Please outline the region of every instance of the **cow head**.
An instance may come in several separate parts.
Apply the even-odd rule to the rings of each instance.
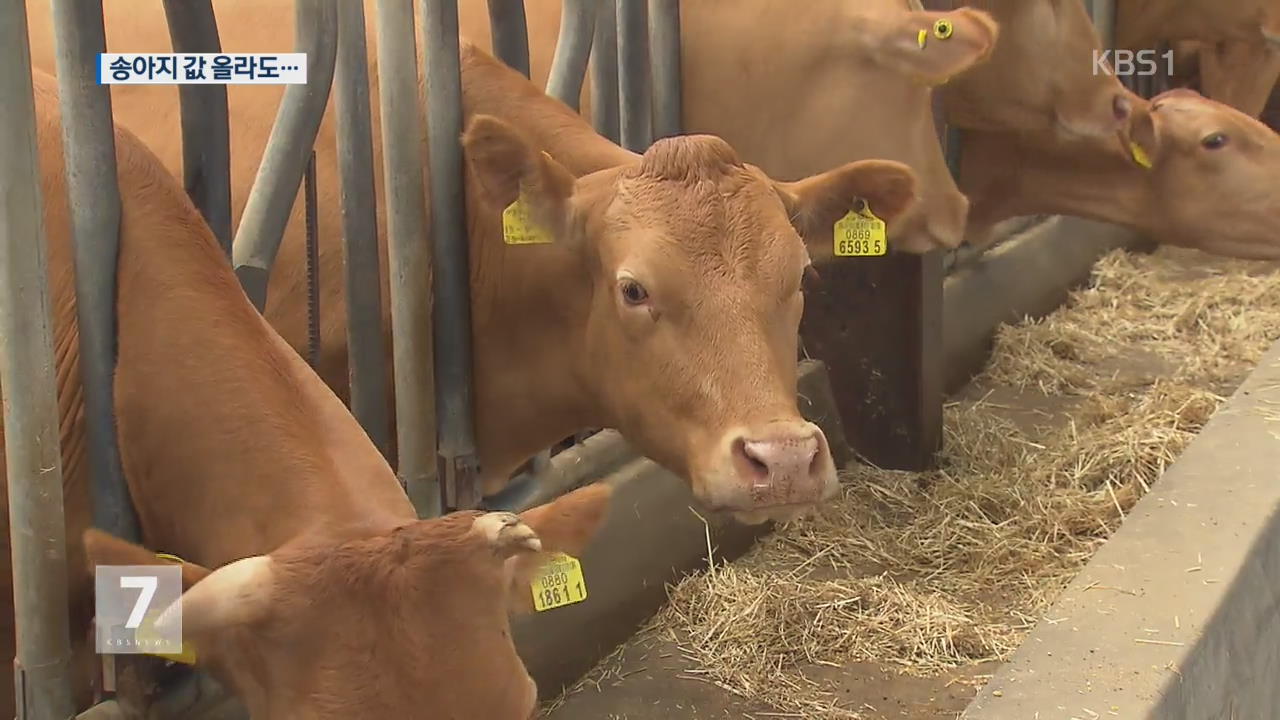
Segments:
[[[957,126],[982,130],[1042,133],[1049,132],[1065,140],[1100,139],[1112,145],[1129,118],[1132,102],[1100,53],[1100,40],[1081,0],[968,0],[965,4],[989,10],[1001,26],[1000,40],[990,60],[947,86],[948,118]]]
[[[592,408],[589,423],[619,429],[640,451],[690,481],[695,494],[712,509],[738,512],[743,520],[789,517],[835,494],[836,471],[823,432],[799,415],[796,399],[798,329],[803,309],[802,280],[811,262],[802,236],[830,247],[834,224],[864,199],[881,219],[892,221],[914,201],[914,177],[908,166],[888,161],[858,161],[795,183],[775,183],[753,166],[743,164],[725,142],[712,136],[683,136],[659,140],[639,159],[576,179],[548,154],[536,151],[518,129],[490,116],[474,116],[463,139],[473,181],[480,187],[481,217],[495,218],[520,197],[533,222],[555,239],[551,244],[521,249],[526,269],[541,262],[558,262],[557,276],[577,279],[536,294],[557,338],[541,341],[572,343],[556,355],[571,368]],[[514,253],[494,262],[516,263]]]
[[[1223,104],[1209,100],[1190,90],[1178,89],[1155,96],[1147,107],[1138,107],[1128,139],[1135,164],[1148,168],[1156,206],[1150,214],[1154,232],[1162,242],[1199,248],[1211,253],[1250,259],[1280,259],[1280,197],[1275,190],[1280,184],[1280,137],[1261,122]]]
[[[183,565],[185,592],[157,621],[162,628],[179,608],[184,638],[195,650],[197,667],[210,671],[237,694],[255,719],[357,720],[455,718],[529,719],[536,708],[537,691],[513,645],[508,612],[529,607],[530,577],[554,550],[578,555],[603,523],[610,494],[608,486],[592,485],[522,514],[463,512],[409,524],[384,534],[345,540],[298,539],[272,553],[240,559],[211,571],[188,562]],[[158,565],[153,552],[92,529],[84,537],[91,564]]]
[[[997,44],[1000,29],[988,13],[966,8],[948,12],[906,11],[898,1],[884,7],[876,3],[850,4],[851,17],[846,20],[850,41],[847,46],[870,64],[859,63],[854,79],[841,80],[857,84],[856,95],[876,99],[876,104],[892,109],[892,125],[871,126],[869,114],[843,119],[846,124],[855,120],[869,124],[858,130],[843,129],[842,133],[860,137],[867,144],[848,157],[883,157],[905,162],[920,174],[921,201],[892,228],[895,248],[918,253],[957,246],[963,237],[969,201],[958,191],[942,154],[931,109],[932,93],[927,89],[943,85],[986,61]],[[847,153],[855,139],[840,140],[841,149]],[[847,91],[832,90],[836,97],[846,96]],[[822,121],[806,119],[805,124]],[[904,132],[910,137],[897,138]]]

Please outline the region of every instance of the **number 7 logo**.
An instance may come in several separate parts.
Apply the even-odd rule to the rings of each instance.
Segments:
[[[137,589],[141,590],[130,614],[125,623],[125,627],[129,629],[135,629],[139,628],[155,594],[158,584],[158,578],[151,576],[121,576],[119,580],[121,589]]]

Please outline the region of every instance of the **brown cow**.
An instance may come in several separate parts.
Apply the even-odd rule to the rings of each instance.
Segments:
[[[1254,118],[1188,90],[1172,90],[1138,106],[1129,136],[1150,169],[1139,166],[1133,159],[1096,153],[1074,153],[1025,144],[1003,134],[966,133],[962,185],[975,198],[974,223],[991,223],[1004,217],[1040,213],[1076,214],[1142,229],[1164,243],[1198,248],[1214,254],[1251,259],[1280,260],[1280,196],[1273,190],[1280,185],[1280,136]]]
[[[1180,54],[1191,52],[1198,61],[1199,90],[1207,97],[1229,105],[1255,117],[1260,114],[1280,75],[1280,3],[1275,0],[1116,0],[1115,47],[1136,50],[1156,47],[1162,43],[1172,43]]]
[[[960,186],[969,199],[970,241],[984,241],[992,224],[1018,214],[1058,213],[1115,222],[1149,234],[1159,241],[1248,258],[1280,257],[1280,224],[1269,198],[1255,197],[1272,182],[1270,169],[1258,159],[1276,154],[1280,140],[1222,105],[1197,103],[1196,122],[1170,116],[1145,131],[1161,147],[1202,148],[1203,157],[1185,162],[1167,154],[1148,171],[1134,162],[1126,140],[1150,113],[1150,103],[1126,90],[1112,74],[1093,71],[1099,38],[1080,0],[971,0],[966,8],[941,15],[908,13],[905,0],[866,0],[856,8],[879,7],[886,17],[910,18],[920,30],[930,28],[929,18],[946,17],[954,22],[950,42],[979,31],[961,21],[983,10],[999,24],[999,39],[990,59],[958,74],[942,87],[949,122],[963,128]],[[841,3],[793,3],[786,0],[749,0],[750,13],[740,3],[688,2],[681,6],[685,124],[732,138],[741,154],[777,177],[813,172],[816,163],[854,160],[864,156],[854,143],[859,134],[827,118],[857,118],[858,127],[929,126],[927,106],[869,102],[861,78],[879,72],[862,64],[841,62],[818,38],[848,39],[874,22],[842,24]],[[559,2],[529,3],[532,75],[544,79],[550,66]],[[462,3],[470,32],[484,22],[481,0]],[[1209,148],[1217,131],[1232,137],[1230,146]],[[907,32],[901,28],[884,36],[901,41]],[[924,52],[945,45],[929,37]],[[932,165],[914,167],[928,181]],[[725,60],[701,53],[713,47]],[[719,113],[721,102],[736,110]],[[899,79],[901,91],[915,91]],[[811,25],[825,32],[802,32]]]
[[[507,610],[529,604],[511,593],[546,557],[546,551],[580,552],[603,521],[610,494],[608,486],[592,486],[523,514],[467,512],[420,522],[393,472],[339,400],[249,304],[211,234],[178,182],[135,136],[119,128],[116,139],[122,213],[118,270],[118,363],[114,385],[121,457],[147,545],[191,560],[185,567],[184,628],[201,664],[239,694],[255,718],[395,718],[478,717],[523,720],[534,710],[535,690],[509,638]],[[84,569],[89,563],[158,564],[152,552],[97,532],[85,532],[89,516],[69,213],[55,80],[39,71],[33,77],[57,377],[67,527],[73,637],[78,638],[79,703],[87,703],[91,577]],[[491,159],[520,140],[513,130],[490,118],[487,131],[468,145]],[[12,618],[12,568],[8,551],[2,553],[6,590],[0,616]],[[0,682],[0,714],[14,715],[13,684]],[[5,621],[3,639],[12,657],[15,627]]]
[[[900,249],[957,246],[963,237],[968,205],[947,169],[930,114],[930,88],[984,61],[996,44],[997,30],[987,13],[969,11],[949,14],[905,11],[905,0],[854,2],[795,2],[772,0],[701,1],[681,3],[683,129],[719,135],[772,176],[787,179],[803,177],[828,167],[831,158],[888,158],[909,164],[920,179],[920,199],[915,208],[889,227],[890,240]],[[532,77],[541,87],[546,85],[559,27],[561,0],[526,1]],[[491,42],[487,4],[482,0],[464,0],[458,4],[463,34],[487,48]],[[944,17],[954,24],[951,39],[919,45],[918,33]],[[590,91],[585,85],[581,102],[582,114],[589,115]]]
[[[640,451],[689,480],[696,495],[712,508],[739,512],[745,521],[790,517],[837,491],[835,470],[823,432],[800,416],[795,399],[798,326],[802,309],[801,279],[810,261],[800,235],[829,248],[834,224],[863,196],[880,217],[891,222],[914,201],[914,176],[906,165],[885,161],[853,163],[791,183],[772,182],[756,168],[742,163],[729,145],[715,137],[693,136],[665,140],[638,157],[597,136],[581,118],[497,61],[463,44],[462,67],[465,112],[509,117],[533,145],[488,143],[498,163],[520,163],[521,174],[491,172],[488,156],[478,152],[468,172],[469,221],[477,444],[486,493],[500,489],[514,468],[541,449],[585,427],[617,427]],[[334,127],[329,115],[317,141],[321,281],[324,289],[320,375],[342,395],[348,379]],[[283,88],[233,85],[228,88],[232,134],[233,212],[242,211]],[[181,166],[177,89],[172,86],[118,86],[112,90],[116,117],[139,132],[175,173]],[[295,348],[306,348],[302,204],[298,202],[271,278],[266,317]],[[226,52],[280,51],[291,34],[294,0],[228,0],[218,3],[218,23]],[[166,51],[170,48],[162,9],[119,0],[105,4],[108,45],[112,51]],[[550,246],[505,246],[499,216],[523,186],[555,238]],[[36,66],[53,66],[49,7],[29,2]],[[380,164],[380,139],[375,129],[375,159]],[[375,21],[369,18],[371,63]]]

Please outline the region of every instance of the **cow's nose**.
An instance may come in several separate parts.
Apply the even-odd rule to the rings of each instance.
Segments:
[[[775,423],[755,431],[747,431],[733,440],[732,449],[735,468],[750,497],[753,506],[819,502],[827,496],[833,473],[828,448],[821,430],[809,423]]]
[[[1128,119],[1132,109],[1130,100],[1122,94],[1117,94],[1113,99],[1112,105],[1114,117],[1120,121],[1124,121]]]

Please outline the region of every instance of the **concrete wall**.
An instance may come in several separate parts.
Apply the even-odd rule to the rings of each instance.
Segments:
[[[1050,609],[1007,665],[1002,667],[961,716],[967,720],[1009,720],[1114,717],[1136,720],[1247,720],[1280,717],[1280,411],[1280,346],[1277,342],[1246,381],[1217,413]]]

